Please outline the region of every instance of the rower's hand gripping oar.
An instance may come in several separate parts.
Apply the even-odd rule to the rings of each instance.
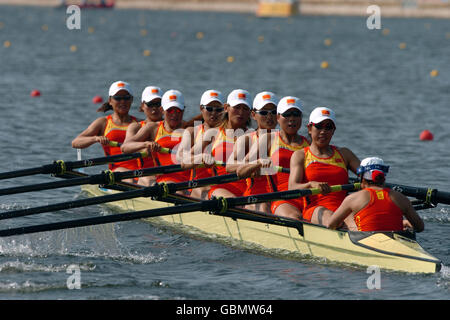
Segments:
[[[0,237],[5,237],[10,236],[65,229],[102,224],[153,217],[197,211],[205,211],[213,214],[230,216],[231,212],[226,211],[230,208],[243,205],[270,201],[296,198],[321,193],[320,189],[306,189],[302,190],[294,190],[243,197],[231,198],[225,198],[221,197],[216,199],[206,200],[193,203],[154,209],[132,212],[89,218],[31,226],[0,230]],[[343,191],[352,191],[360,188],[360,183],[355,184],[332,186],[332,192]],[[163,197],[168,194],[167,190],[163,190],[161,196]],[[245,219],[245,215],[240,215],[239,219]]]

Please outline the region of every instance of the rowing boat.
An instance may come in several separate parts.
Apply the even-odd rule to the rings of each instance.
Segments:
[[[347,265],[364,267],[375,266],[381,269],[386,270],[416,273],[434,273],[439,271],[441,267],[441,261],[424,250],[416,240],[414,233],[406,232],[366,232],[339,230],[332,230],[304,221],[298,221],[285,218],[281,219],[273,216],[241,209],[232,209],[226,214],[212,214],[205,212],[188,212],[144,219],[154,224],[168,226],[185,233],[222,242],[246,249],[256,250],[282,257],[296,259],[303,259],[309,257],[318,258],[319,262],[329,262]],[[107,203],[109,205],[124,211],[136,211],[169,207],[178,204],[196,201],[186,196],[172,195],[162,201],[148,198],[138,198]],[[119,192],[94,185],[83,185],[82,190],[89,196],[99,196]]]

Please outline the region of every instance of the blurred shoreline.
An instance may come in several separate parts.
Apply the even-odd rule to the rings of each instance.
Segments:
[[[376,0],[372,1],[366,0],[301,0],[298,7],[299,15],[318,15],[341,16],[370,16],[366,9],[371,5],[378,5],[381,9],[381,17],[423,18],[443,18],[450,19],[450,0]],[[260,0],[115,0],[115,9],[128,9],[169,10],[231,12],[255,14],[258,8]],[[0,0],[0,5],[43,6],[51,6],[55,7],[61,4],[61,0]],[[70,0],[66,3],[73,4],[80,4],[82,1]]]

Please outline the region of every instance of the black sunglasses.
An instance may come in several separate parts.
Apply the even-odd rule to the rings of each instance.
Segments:
[[[122,101],[120,100],[128,101],[132,99],[132,96],[130,95],[127,95],[123,96],[112,96],[113,99],[117,101]]]
[[[151,102],[145,102],[145,105],[150,108],[155,107],[153,108],[161,107],[161,102],[153,102],[149,101]]]
[[[214,107],[202,105],[202,109],[203,108],[209,112],[212,113],[210,112],[217,111],[215,112],[220,113],[224,111],[224,108],[222,107]]]
[[[324,124],[316,123],[318,124],[313,124],[315,128],[317,128],[319,130],[325,129],[326,131],[330,131],[335,129],[335,125],[332,123],[327,123],[326,125]]]
[[[270,112],[271,115],[275,115],[277,114],[277,110],[275,109],[271,110],[255,110],[255,113],[257,113],[263,116],[267,116]]]
[[[280,115],[284,117],[284,118],[288,118],[292,116],[293,117],[301,117],[302,115],[302,113],[297,111],[292,111],[290,112],[285,112]]]

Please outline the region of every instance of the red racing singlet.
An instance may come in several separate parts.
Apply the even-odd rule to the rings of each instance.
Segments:
[[[304,150],[305,155],[304,160],[304,176],[303,181],[306,182],[310,181],[327,182],[330,186],[335,185],[348,184],[348,171],[343,156],[335,146],[331,146],[333,153],[330,157],[324,158],[320,158],[316,156],[310,151],[310,147],[305,147]],[[306,220],[310,220],[314,210],[318,206],[323,206],[332,211],[336,210],[344,199],[347,194],[347,191],[340,191],[327,194],[328,195],[316,195],[305,197],[305,209],[303,213],[303,218]]]
[[[292,154],[296,151],[304,148],[310,145],[305,137],[301,136],[302,141],[300,145],[292,146],[288,144],[283,141],[279,132],[277,132],[276,137],[272,143],[270,150],[270,155],[272,162],[274,166],[280,166],[284,168],[290,168],[290,161]],[[289,173],[278,172],[273,178],[275,185],[277,191],[288,191]]]
[[[212,150],[212,154],[216,161],[226,162],[232,154],[235,141],[234,135],[230,137],[227,135],[224,127],[220,127],[218,135],[213,142]],[[246,190],[247,185],[245,180],[238,180],[238,181],[212,186],[209,192],[209,197],[211,197],[213,191],[217,189],[225,189],[231,192],[236,196],[242,196]],[[226,167],[222,166],[213,166],[213,172],[217,175],[223,175],[227,174]]]
[[[148,157],[142,158],[143,162],[142,164],[142,168],[148,168],[155,167],[156,163],[155,162],[154,155],[152,152]],[[146,121],[144,120],[140,122],[140,126],[141,128],[145,126],[146,125]]]
[[[124,142],[128,125],[120,126],[114,123],[112,119],[112,114],[105,117],[107,120],[103,136],[107,137],[111,141],[115,141],[120,143]],[[136,170],[140,168],[140,164],[138,159],[131,160],[109,164],[109,169],[114,170],[119,167],[123,167],[132,170]],[[107,145],[102,145],[104,152],[106,156],[117,155],[122,154],[120,147],[115,147]],[[132,121],[133,122],[137,121],[136,117],[130,116]]]
[[[194,168],[191,172],[191,180],[193,180],[205,178],[213,176],[212,170],[208,168]],[[194,139],[194,145],[198,143],[201,144],[203,138],[203,134],[205,133],[204,125],[202,124],[198,126],[198,127],[194,129],[195,134]]]
[[[369,188],[365,188],[370,194],[370,200],[368,204],[357,213],[354,215],[354,219],[359,231],[399,231],[403,230],[403,212],[391,199],[389,195],[390,190],[388,187],[381,190],[376,190]]]
[[[173,132],[169,132],[165,129],[164,125],[164,121],[160,121],[159,123],[155,140],[161,147],[170,149],[171,150],[173,149],[180,143],[182,138],[182,134],[181,130],[174,130]],[[176,183],[180,182],[189,181],[190,177],[190,170],[187,170],[168,174],[164,174],[157,177],[157,182],[171,181]],[[156,154],[155,161],[158,166],[164,166],[176,164],[174,161],[175,155],[171,153],[166,154],[157,152]]]

